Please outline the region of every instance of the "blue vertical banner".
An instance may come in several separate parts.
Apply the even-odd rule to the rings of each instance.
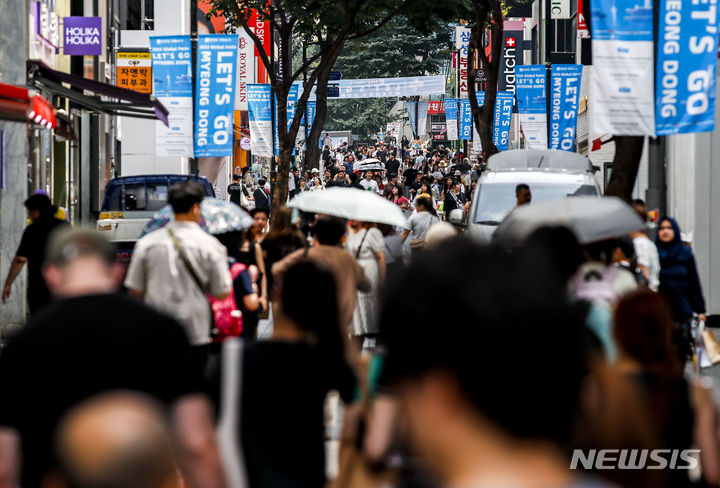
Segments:
[[[473,118],[473,132],[472,130],[473,150],[476,151],[482,151],[482,146],[480,136],[477,129],[479,129],[475,126],[475,122]],[[476,100],[479,108],[483,106],[485,102],[485,91],[476,91]]]
[[[168,109],[168,127],[161,123],[156,123],[155,138],[155,155],[162,157],[193,157],[193,117],[191,49],[191,41],[190,36],[152,36],[150,40],[154,96]]]
[[[576,138],[577,119],[582,72],[582,65],[568,65],[558,64],[551,67],[551,103],[550,126],[550,139],[549,148],[569,151],[573,151]]]
[[[471,140],[473,123],[472,122],[472,114],[469,99],[465,98],[462,98],[458,100],[459,140]]]
[[[288,95],[286,109],[287,124],[287,129],[291,126],[295,111],[296,103],[298,98],[299,88],[298,84],[293,83],[291,86]],[[279,119],[278,114],[278,102],[276,97],[275,100],[275,117],[276,125],[274,129],[275,149],[275,155],[279,156],[279,132],[277,129]],[[295,150],[293,147],[293,154],[295,154]]]
[[[516,66],[516,95],[519,121],[526,141],[526,146],[530,149],[547,149],[547,117],[546,94],[546,67],[541,65]]]
[[[656,131],[657,136],[684,133],[714,131],[716,87],[716,78],[718,55],[718,14],[716,0],[693,0],[692,2],[668,1],[661,2],[659,19],[657,47],[655,107]]]
[[[195,157],[210,157],[231,156],[233,149],[233,116],[234,106],[238,36],[213,34],[198,36],[195,105],[195,132],[194,137]]]
[[[500,151],[509,149],[509,135],[514,103],[515,94],[511,91],[498,91],[496,95],[496,101],[494,110],[493,125],[493,142]]]
[[[247,84],[247,90],[249,122],[251,145],[253,155],[261,157],[272,157],[272,139],[273,135],[272,126],[271,89],[270,84]]]
[[[447,138],[451,141],[458,140],[458,101],[454,98],[446,98],[444,101],[447,132]]]

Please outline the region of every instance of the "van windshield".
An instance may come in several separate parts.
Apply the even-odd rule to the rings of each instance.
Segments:
[[[516,203],[515,191],[517,183],[485,183],[477,187],[475,196],[478,200],[473,222],[488,225],[498,225],[514,207]],[[529,183],[532,196],[532,202],[536,202],[558,198],[577,196],[599,196],[596,186],[579,183],[564,183],[560,184],[540,183],[535,184]]]

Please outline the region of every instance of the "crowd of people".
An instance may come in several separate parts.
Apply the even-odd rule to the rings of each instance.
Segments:
[[[666,487],[720,485],[720,443],[716,407],[709,385],[684,371],[693,346],[685,333],[693,321],[705,321],[705,304],[693,254],[673,218],[660,219],[656,243],[644,231],[585,246],[565,227],[540,227],[520,246],[477,245],[439,215],[437,202],[462,204],[473,179],[463,160],[440,149],[405,160],[405,146],[398,147],[400,162],[381,145],[360,150],[363,156],[385,157],[386,173],[366,175],[365,191],[378,191],[398,205],[408,204],[409,218],[404,229],[322,215],[308,216],[255,204],[251,228],[211,236],[198,226],[203,189],[190,181],[171,186],[168,197],[176,219],[138,240],[126,275],[115,260],[112,247],[102,234],[55,223],[50,203],[33,195],[26,204],[33,219],[18,250],[17,263],[29,263],[33,294],[42,284],[52,298],[32,308],[29,321],[0,352],[0,488],[82,488],[400,486],[427,487]],[[604,448],[644,456],[655,448],[674,460],[651,469],[596,469],[598,463],[571,467],[579,449],[583,458]],[[341,148],[325,167],[332,181],[356,157]],[[340,398],[341,429],[328,429],[328,396]],[[272,335],[258,339],[258,322],[271,315]],[[531,204],[530,188],[517,187],[518,204]],[[445,161],[451,175],[441,182],[432,173]],[[337,470],[328,478],[329,455],[336,458]],[[325,454],[329,441],[339,443],[339,453]],[[646,221],[642,201],[634,202],[635,210]],[[699,469],[673,469],[694,460]],[[413,252],[402,254],[406,242]]]

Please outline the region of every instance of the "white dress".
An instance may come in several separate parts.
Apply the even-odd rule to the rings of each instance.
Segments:
[[[380,230],[376,228],[362,229],[358,232],[350,231],[346,241],[346,249],[358,260],[372,286],[368,293],[358,292],[358,298],[353,320],[352,335],[377,334],[379,330],[379,301],[380,277],[378,264],[376,258],[376,252],[384,252],[384,239]]]

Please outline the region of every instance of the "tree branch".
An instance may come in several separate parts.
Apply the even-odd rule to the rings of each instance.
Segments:
[[[389,14],[378,24],[372,28],[360,33],[358,33],[348,36],[348,40],[352,40],[360,38],[368,35],[376,31],[381,28],[391,20],[394,16],[398,14],[401,9],[406,6],[408,0],[404,0],[398,7]]]
[[[231,14],[240,24],[245,31],[250,37],[252,39],[261,60],[265,66],[270,79],[271,84],[276,82],[275,76],[268,56],[261,41],[254,31],[251,30],[248,24],[246,14],[246,10],[240,8],[237,2],[231,2],[232,11],[227,13]]]

